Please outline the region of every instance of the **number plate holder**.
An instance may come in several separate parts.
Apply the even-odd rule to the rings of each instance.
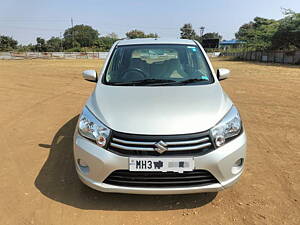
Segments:
[[[195,166],[194,165],[194,159],[190,157],[188,158],[135,158],[131,157],[130,159],[129,157],[129,170],[132,171],[145,171],[143,172],[149,171],[170,172],[175,172],[182,173],[186,171],[193,171]]]

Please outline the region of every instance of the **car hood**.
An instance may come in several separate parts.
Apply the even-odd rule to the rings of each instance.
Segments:
[[[98,84],[87,102],[87,106],[96,117],[108,127],[116,131],[135,134],[158,135],[163,135],[186,134],[205,131],[216,125],[229,110],[232,106],[232,102],[224,92],[219,83],[215,83],[208,85],[178,86],[113,86]]]

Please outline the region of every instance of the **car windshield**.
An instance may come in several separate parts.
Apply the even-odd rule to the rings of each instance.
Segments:
[[[104,83],[110,85],[138,85],[142,86],[155,85],[182,85],[209,84],[214,82],[211,71],[203,54],[197,45],[165,45],[153,44],[151,45],[137,45],[119,46],[115,49],[111,58],[103,80]]]

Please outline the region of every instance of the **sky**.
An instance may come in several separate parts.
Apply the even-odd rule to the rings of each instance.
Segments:
[[[191,23],[198,34],[201,26],[205,27],[204,33],[211,32],[219,32],[223,37],[223,39],[232,39],[241,25],[250,21],[256,16],[275,19],[279,19],[283,17],[281,8],[288,8],[300,13],[300,0],[250,0],[246,1],[238,0],[209,0],[209,1],[197,0],[91,0],[0,0],[0,35],[6,35],[11,36],[21,44],[36,43],[36,37],[41,37],[47,39],[53,36],[58,36],[63,35],[65,29],[71,27],[71,18],[73,18],[74,25],[79,24],[84,24],[89,25],[98,30],[101,36],[114,32],[120,37],[125,37],[125,33],[133,29],[137,29],[142,30],[147,33],[153,32],[164,38],[179,38],[180,34],[180,28],[186,23]]]

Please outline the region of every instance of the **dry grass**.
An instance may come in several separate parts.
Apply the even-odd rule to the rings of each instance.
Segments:
[[[223,87],[239,108],[247,131],[249,143],[245,174],[235,186],[214,196],[203,194],[184,196],[141,196],[106,194],[94,191],[84,186],[78,181],[74,168],[72,156],[72,135],[76,121],[76,117],[94,87],[93,83],[82,81],[81,72],[85,69],[96,69],[103,63],[98,60],[40,60],[0,61],[0,92],[1,114],[0,118],[1,132],[0,144],[1,148],[0,224],[144,224],[300,224],[299,194],[300,190],[299,170],[300,166],[299,142],[300,120],[300,67],[250,63],[216,59],[212,61],[215,68],[224,67],[232,70],[232,77],[222,82]]]

